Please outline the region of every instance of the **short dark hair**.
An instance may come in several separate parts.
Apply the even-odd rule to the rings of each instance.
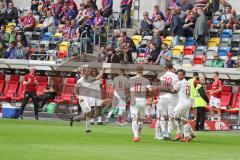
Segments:
[[[219,72],[217,71],[213,72],[215,74],[218,76],[219,76]]]
[[[169,69],[172,69],[173,67],[173,66],[172,62],[166,62],[164,66],[165,67]]]
[[[182,69],[178,69],[177,72],[178,74],[180,72],[184,74],[185,75],[186,75],[186,71]]]
[[[193,76],[198,77],[199,75],[197,72],[193,72]]]
[[[45,48],[45,45],[44,44],[40,44],[40,48]]]

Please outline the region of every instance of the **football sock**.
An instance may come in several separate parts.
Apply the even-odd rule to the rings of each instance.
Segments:
[[[214,116],[211,116],[211,119],[209,120],[214,121]]]
[[[217,121],[221,121],[221,117],[216,118],[219,120]]]
[[[100,116],[98,116],[98,122],[102,122],[102,117]]]
[[[91,120],[88,118],[86,118],[85,125],[85,130],[91,130],[90,126],[91,124]]]
[[[134,137],[138,137],[138,125],[136,120],[133,120],[132,123],[132,129]]]
[[[160,124],[163,135],[164,137],[166,133],[166,121],[164,117],[161,117],[160,120]]]
[[[156,121],[155,130],[155,137],[161,137],[161,129],[160,120],[158,120]]]
[[[143,122],[138,122],[138,137],[142,136],[141,135],[142,128],[143,124]]]

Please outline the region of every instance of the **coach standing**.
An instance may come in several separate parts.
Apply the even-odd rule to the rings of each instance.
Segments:
[[[38,83],[38,77],[35,73],[35,69],[34,67],[30,67],[29,72],[30,70],[30,73],[25,75],[24,79],[23,84],[26,88],[25,90],[23,103],[22,104],[21,106],[19,119],[23,119],[23,113],[24,109],[30,98],[32,99],[34,106],[35,115],[35,119],[38,120],[38,111],[39,105],[37,101],[37,97],[36,90]]]

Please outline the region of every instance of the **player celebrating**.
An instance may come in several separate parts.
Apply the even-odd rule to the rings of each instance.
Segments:
[[[218,121],[221,121],[221,111],[220,106],[221,94],[222,86],[222,82],[219,78],[219,74],[218,72],[214,72],[214,81],[212,85],[212,90],[210,92],[211,97],[210,98],[210,111],[211,121],[214,121],[214,106],[217,110],[218,118]]]
[[[172,72],[173,66],[173,64],[169,62],[168,61],[165,65],[164,70],[165,68],[166,73],[162,76],[159,75],[160,78],[158,78],[160,81],[160,94],[158,99],[157,110],[157,119],[155,129],[155,139],[159,140],[162,139],[169,140],[170,138],[169,132],[171,132],[170,129],[172,128],[171,125],[173,124],[167,122],[169,121],[168,116],[173,110],[176,105],[177,97],[177,96],[171,93],[172,90],[174,85],[176,84],[178,80],[178,76],[174,73]]]
[[[80,115],[73,117],[70,118],[70,126],[72,126],[74,121],[79,121],[85,119],[85,123],[86,129],[84,130],[88,133],[89,132],[91,132],[90,126],[92,114],[91,113],[91,102],[89,102],[93,99],[90,96],[90,91],[89,91],[91,87],[90,87],[93,82],[100,79],[102,76],[104,72],[104,70],[102,70],[100,74],[96,77],[92,77],[90,76],[91,74],[92,67],[88,66],[87,68],[83,69],[82,73],[83,77],[78,80],[75,87],[75,92],[76,92],[78,96],[79,104],[80,104],[82,113]]]
[[[141,66],[137,66],[136,69],[137,76],[130,78],[129,82],[130,86],[130,94],[131,98],[130,105],[130,109],[132,121],[132,129],[134,137],[133,140],[134,142],[138,142],[140,141],[141,131],[143,123],[143,120],[145,116],[144,111],[145,113],[146,99],[146,92],[148,88],[151,93],[152,91],[151,86],[149,80],[143,77],[143,67]]]
[[[124,77],[124,70],[122,69],[120,69],[118,75],[120,76],[115,77],[113,81],[114,95],[113,99],[113,103],[112,107],[115,108],[119,108],[119,120],[120,124],[123,124],[125,119],[125,117],[124,115],[126,111],[126,99],[127,97],[126,92],[129,88],[128,78]]]
[[[188,117],[191,103],[190,102],[190,86],[189,82],[185,79],[185,71],[180,69],[177,73],[178,74],[178,78],[179,80],[172,91],[172,93],[178,93],[178,101],[177,105],[174,109],[171,115],[170,114],[170,119],[169,123],[171,123],[173,124],[168,126],[171,126],[169,127],[176,126],[177,130],[176,140],[178,140],[182,138],[183,137],[183,141],[185,142],[189,142],[191,139],[195,137],[192,130],[191,126],[188,123]],[[172,128],[169,128],[169,130],[170,132]],[[182,135],[183,132],[183,136]]]

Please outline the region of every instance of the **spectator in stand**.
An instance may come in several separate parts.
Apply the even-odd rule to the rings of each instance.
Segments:
[[[224,62],[221,58],[220,60],[218,53],[216,53],[213,55],[214,59],[212,61],[210,66],[213,67],[223,68],[224,66]]]
[[[165,30],[165,24],[166,24],[162,16],[159,14],[160,15],[156,15],[156,17],[153,23],[154,30],[158,30],[162,32]]]
[[[102,16],[104,17],[108,17],[112,14],[113,8],[113,0],[102,0],[101,3],[102,9],[101,7]]]
[[[6,16],[6,11],[7,11],[5,7],[4,2],[0,2],[0,25],[4,24]]]
[[[99,30],[101,34],[102,30],[103,32],[104,20],[102,16],[101,17],[101,13],[98,9],[95,13],[96,17],[95,15],[93,26],[94,24],[94,29],[98,31]]]
[[[154,64],[159,64],[164,66],[167,62],[171,62],[172,60],[172,54],[170,50],[169,49],[168,45],[165,43],[162,44],[162,49],[158,57],[157,58],[157,59]]]
[[[122,14],[125,14],[126,12],[127,18],[127,27],[131,27],[131,11],[133,0],[121,0],[121,5],[120,5],[122,12]]]
[[[194,39],[196,40],[196,44],[199,46],[203,46],[205,43],[205,38],[208,32],[208,28],[207,19],[204,13],[202,8],[199,8],[197,11],[199,16],[197,17],[196,21],[193,36],[194,34]]]
[[[190,0],[182,0],[179,6],[180,6],[181,11],[186,12],[189,10],[192,10],[194,7],[192,3],[190,2],[188,1]]]
[[[39,51],[34,54],[38,54],[36,55],[34,55],[34,59],[41,60],[48,60],[46,55],[47,55],[46,49],[44,44],[40,44],[39,49]]]
[[[183,28],[182,28],[183,26],[180,18],[178,13],[176,9],[172,10],[172,12],[173,17],[172,22],[170,28],[170,32],[173,37],[173,46],[176,46],[178,43],[179,37],[182,36],[183,32]]]
[[[8,3],[8,7],[6,13],[6,21],[9,22],[13,22],[17,23],[18,21],[18,17],[19,19],[18,15],[18,11],[16,7],[13,6],[15,5],[11,2],[12,3]]]
[[[233,55],[230,51],[227,55],[227,59],[226,64],[227,68],[235,68],[237,65],[237,63],[232,59]]]
[[[47,17],[47,11],[43,11],[45,12],[40,12],[39,23],[40,24],[42,24]]]
[[[149,13],[145,11],[144,13],[143,11],[143,18],[144,18],[141,22],[141,24],[142,36],[151,35],[152,35],[153,23],[153,22],[149,17]]]
[[[161,49],[162,41],[162,39],[160,35],[161,34],[160,30],[155,30],[152,38],[151,41],[157,45],[155,46],[159,49]]]
[[[67,4],[63,5],[63,7],[61,13],[59,15],[59,20],[61,24],[64,24],[65,22],[68,18],[67,16],[68,16],[69,7],[68,4]]]
[[[39,0],[31,0],[31,9],[33,13],[34,14],[38,14]]]
[[[207,11],[207,10],[210,5],[210,1],[208,0],[195,0],[195,8],[201,8],[205,11]]]
[[[166,22],[165,27],[166,29],[170,27],[172,20],[173,17],[171,13],[171,9],[168,8],[166,11]]]
[[[217,117],[218,115],[217,120],[220,121],[221,121],[221,110],[220,106],[221,96],[222,86],[222,82],[219,78],[219,74],[218,72],[214,72],[213,79],[214,80],[212,84],[212,90],[209,92],[210,96],[210,103],[209,101],[210,106],[209,111],[210,111],[211,121],[214,121],[215,120],[214,113],[214,108],[218,109],[217,110]]]
[[[59,17],[62,12],[63,5],[61,1],[62,0],[58,0],[52,5],[51,9],[52,9],[53,16],[55,21],[55,26],[58,26]]]
[[[68,39],[68,35],[70,28],[71,21],[70,20],[66,20],[65,25],[63,25],[59,31],[61,34],[62,32],[62,36],[63,40],[64,40]]]
[[[87,25],[93,26],[93,21],[95,16],[95,12],[91,4],[90,3],[87,7],[86,5],[86,9],[83,14],[83,18],[86,22]]]
[[[153,63],[155,63],[160,53],[160,51],[158,47],[157,49],[157,44],[153,43],[151,43],[150,47],[151,51],[149,59],[148,57],[148,62]]]
[[[122,37],[124,42],[126,43],[130,43],[131,45],[132,50],[133,48],[133,51],[136,51],[137,50],[135,45],[133,41],[130,37],[128,37],[126,32],[124,31],[121,32],[121,37]]]
[[[26,58],[28,60],[36,58],[36,57],[31,58],[33,57],[31,56],[35,54],[35,49],[32,48],[31,45],[27,45],[26,48],[25,60]]]
[[[67,15],[66,17],[68,17],[66,18],[71,20],[76,18],[77,14],[78,13],[74,10],[74,6],[72,5],[70,5],[68,10]]]
[[[132,55],[130,43],[127,43],[127,44],[124,48],[122,52],[121,51],[119,55],[120,61],[120,63],[123,63],[128,64],[133,63]]]
[[[144,46],[140,46],[139,49],[139,53],[144,53],[144,58],[149,58],[151,55],[151,45],[152,41],[151,40],[147,40],[146,47],[144,47],[145,45]]]
[[[118,30],[114,30],[114,34],[111,40],[110,41],[111,45],[115,47],[113,48],[117,48],[118,44],[117,46],[118,40],[118,39],[120,36],[120,31]]]
[[[16,40],[17,42],[21,42],[22,43],[24,47],[26,47],[28,43],[26,39],[26,36],[25,38],[23,33],[18,33],[17,31]]]
[[[108,61],[109,56],[107,52],[106,53],[106,48],[103,44],[101,47],[100,45],[100,50],[98,56],[98,62],[101,63],[107,63]]]
[[[233,31],[238,30],[240,29],[240,22],[237,16],[235,16],[233,22]]]
[[[22,42],[18,42],[17,45],[16,49],[16,53],[14,57],[16,59],[24,59],[25,57],[26,51],[24,47],[23,48],[23,43]]]
[[[24,30],[25,31],[33,31],[35,27],[36,23],[35,17],[33,15],[32,11],[28,11],[26,16],[21,17],[19,20],[19,23],[20,21],[22,27]]]
[[[154,5],[154,12],[152,16],[152,21],[156,21],[157,15],[160,15],[165,22],[165,17],[163,12],[158,9],[160,8],[156,5],[155,7]]]
[[[169,10],[170,9],[174,9],[175,7],[180,6],[180,4],[179,0],[170,0],[169,4],[168,5]]]
[[[9,44],[9,48],[5,51],[7,51],[6,56],[6,58],[10,59],[14,59],[16,54],[16,42],[14,41],[10,43]]]
[[[193,37],[193,33],[196,21],[195,14],[195,12],[191,11],[190,10],[189,15],[186,16],[183,27],[184,37]]]
[[[236,68],[240,68],[240,57],[239,55],[235,66]]]
[[[0,58],[5,58],[6,56],[6,51],[5,44],[2,42],[0,42]]]
[[[108,63],[120,63],[120,59],[118,55],[119,54],[116,54],[114,47],[111,46],[108,51],[108,55],[109,55],[108,59]]]
[[[41,33],[42,37],[47,31],[48,33],[49,29],[52,29],[54,25],[54,17],[53,17],[51,12],[49,11],[47,11],[47,17],[43,22],[43,27],[41,29]]]
[[[79,31],[76,23],[76,20],[71,20],[71,23],[70,28],[68,32],[68,40],[74,41],[78,41],[78,38],[79,34],[78,36]]]
[[[78,22],[82,21],[83,16],[82,18],[83,14],[84,10],[85,12],[85,4],[84,3],[80,3],[80,7],[78,13],[78,15],[76,17],[77,22],[80,23]]]
[[[6,44],[10,43],[9,42],[10,37],[9,33],[6,32],[6,27],[5,26],[1,26],[0,35],[0,41],[4,42]]]
[[[221,22],[218,24],[213,24],[212,26],[215,28],[221,28],[222,30],[226,28],[231,29],[232,29],[234,21],[233,13],[232,15],[231,10],[232,8],[230,6],[226,6],[224,10],[224,12],[221,16]]]

